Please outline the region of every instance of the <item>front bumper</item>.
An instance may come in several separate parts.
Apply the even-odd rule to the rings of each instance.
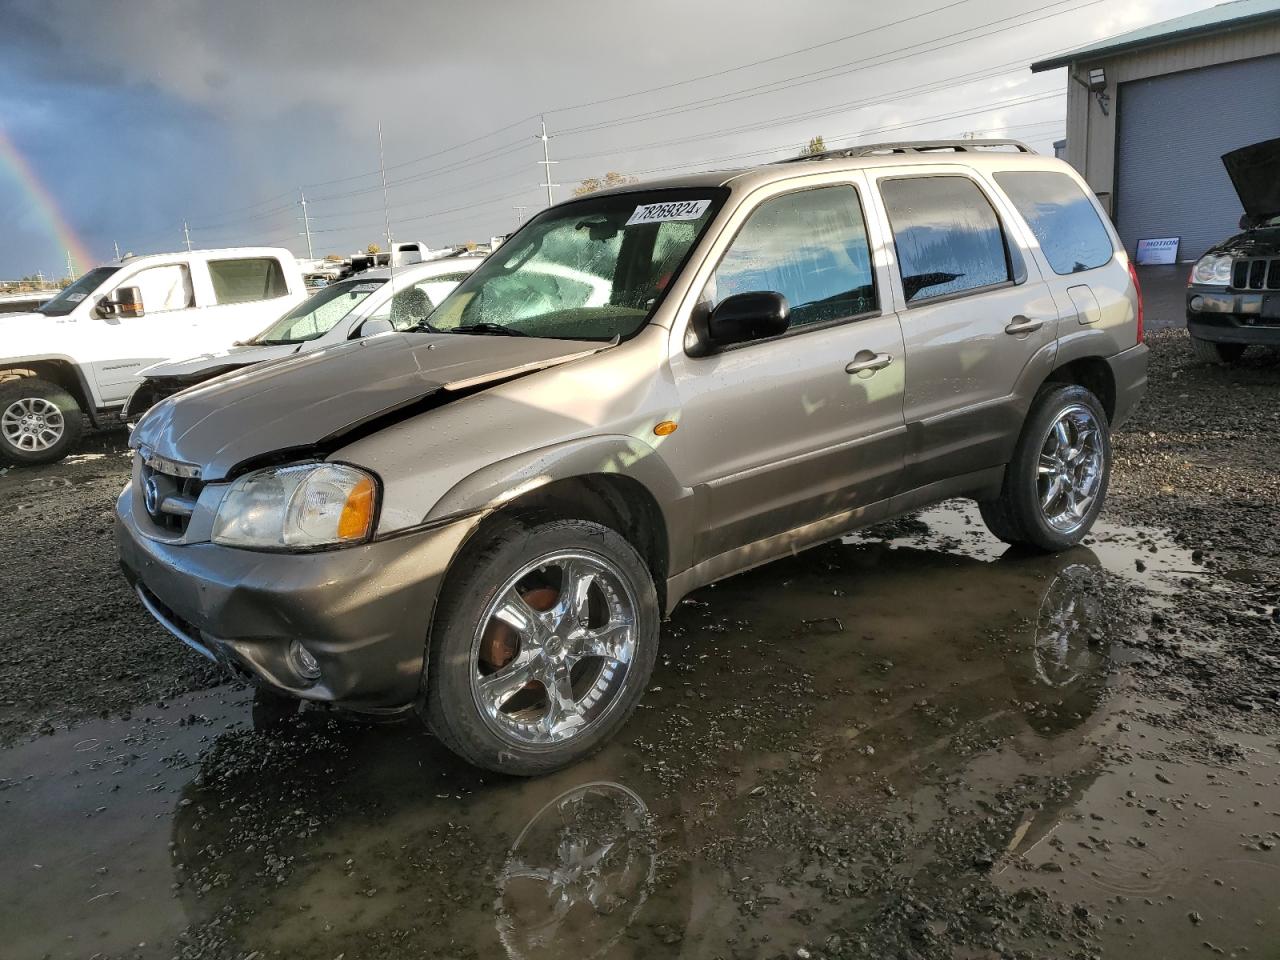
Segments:
[[[276,689],[298,697],[375,711],[399,709],[412,704],[419,690],[430,622],[448,564],[477,521],[469,519],[344,549],[296,554],[254,552],[207,543],[175,544],[151,538],[140,530],[133,515],[135,499],[128,487],[117,502],[116,541],[124,574],[148,610],[167,630],[203,654],[252,675]],[[308,684],[294,669],[287,650],[294,639],[303,643],[320,664],[321,678]]]
[[[1280,345],[1280,291],[1249,293],[1228,292],[1224,288],[1193,285],[1187,288],[1186,313],[1188,331],[1193,338],[1214,342],[1260,345]]]

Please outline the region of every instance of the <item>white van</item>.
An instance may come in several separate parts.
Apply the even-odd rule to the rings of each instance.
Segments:
[[[64,457],[80,438],[84,413],[97,425],[118,411],[136,386],[136,373],[162,359],[224,348],[259,331],[306,297],[302,274],[292,253],[282,248],[231,248],[142,256],[90,270],[56,296],[30,313],[0,314],[0,459],[22,464],[49,463]]]

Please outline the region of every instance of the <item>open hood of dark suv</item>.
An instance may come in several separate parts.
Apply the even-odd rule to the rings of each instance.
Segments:
[[[1246,213],[1255,221],[1280,215],[1280,137],[1237,149],[1223,155],[1222,160]]]
[[[221,376],[155,405],[139,422],[129,442],[164,458],[199,468],[205,481],[221,479],[240,464],[276,454],[340,445],[344,437],[372,421],[413,411],[429,398],[443,402],[450,394],[460,396],[497,381],[506,380],[593,353],[606,345],[598,342],[488,336],[390,334],[352,341],[332,348],[265,363]]]

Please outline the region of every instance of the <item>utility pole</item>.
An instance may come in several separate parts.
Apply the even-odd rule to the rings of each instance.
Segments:
[[[303,188],[300,186],[300,203],[302,210],[302,216],[304,223],[304,227],[307,244],[308,255],[308,259],[314,259],[307,207],[307,202]]]
[[[186,248],[189,252],[192,250],[192,246],[188,223],[184,219],[183,224],[183,231]]]
[[[519,227],[524,221],[524,213],[527,208],[524,204],[514,206],[516,226]]]
[[[118,241],[113,241],[115,256],[117,263],[121,262],[121,257],[119,248]]]
[[[546,129],[545,118],[541,122],[541,135],[534,138],[542,140],[544,159],[537,162],[545,167],[545,183],[541,184],[547,191],[547,203],[549,207],[554,204],[553,187],[560,186],[551,182],[550,166],[559,161],[552,161],[549,156],[549,137]]]
[[[71,252],[68,248],[66,251],[66,258],[67,276],[69,280],[76,280],[76,276],[75,272]]]
[[[387,248],[389,254],[392,250],[392,234],[389,215],[389,208],[385,167],[382,131],[381,125],[379,121],[378,126],[379,159],[382,190],[384,203],[384,212]],[[394,262],[394,256],[391,261]]]

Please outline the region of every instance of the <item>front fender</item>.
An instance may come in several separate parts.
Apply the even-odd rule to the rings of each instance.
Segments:
[[[529,451],[486,466],[457,483],[439,499],[424,519],[427,524],[450,517],[490,512],[552,482],[594,475],[624,475],[642,484],[653,496],[663,516],[669,545],[668,570],[674,573],[691,565],[694,529],[693,491],[681,485],[654,447],[629,435],[607,435],[571,440]]]
[[[95,426],[99,425],[98,409],[101,407],[99,398],[85,368],[70,355],[48,353],[17,356],[7,354],[0,355],[0,370],[29,368],[39,364],[61,366],[69,370],[80,390],[83,410]]]

